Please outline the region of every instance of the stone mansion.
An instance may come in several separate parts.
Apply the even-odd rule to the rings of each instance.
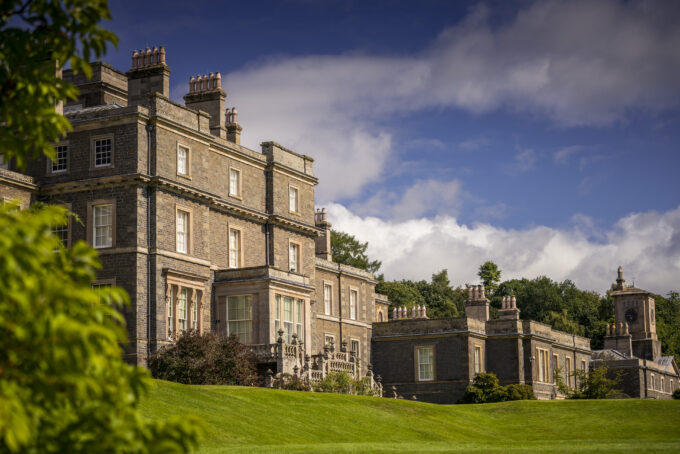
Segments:
[[[124,347],[127,362],[143,365],[152,352],[171,342],[177,333],[188,329],[238,335],[243,343],[253,344],[262,366],[273,370],[322,369],[319,364],[332,360],[332,368],[365,374],[370,360],[371,323],[387,319],[387,299],[374,293],[375,279],[369,272],[332,262],[330,248],[330,224],[314,205],[314,189],[318,181],[314,174],[313,159],[272,142],[263,143],[259,152],[241,146],[237,109],[226,108],[220,73],[190,78],[183,105],[170,100],[170,69],[166,64],[164,47],[133,52],[131,69],[124,73],[103,62],[94,63],[92,79],[64,70],[62,77],[80,88],[79,99],[65,103],[62,110],[74,128],[56,147],[56,160],[44,158],[32,162],[24,174],[11,170],[11,163],[0,168],[0,199],[20,200],[24,207],[36,200],[65,206],[84,222],[72,222],[58,232],[66,246],[82,239],[98,250],[103,266],[93,286],[116,285],[126,289],[131,302],[125,313],[129,343]],[[286,355],[276,354],[280,339],[286,347]],[[324,355],[326,345],[333,347]]]
[[[55,230],[67,247],[80,240],[97,249],[103,266],[93,286],[120,286],[128,292],[131,304],[125,309],[128,342],[124,347],[126,361],[144,366],[149,355],[176,339],[177,334],[189,330],[237,335],[242,342],[251,345],[257,357],[259,372],[294,373],[316,381],[335,370],[369,378],[379,388],[379,373],[387,390],[433,402],[455,402],[478,372],[495,372],[503,384],[529,383],[539,398],[558,398],[552,372],[559,367],[566,372],[592,367],[593,361],[626,371],[626,391],[630,396],[667,398],[679,382],[677,365],[671,357],[662,357],[656,333],[653,300],[648,292],[626,286],[620,273],[615,298],[616,324],[608,329],[604,351],[591,352],[589,339],[553,330],[550,326],[520,318],[515,298],[506,297],[498,319],[489,319],[489,301],[480,287],[470,289],[464,318],[429,320],[423,307],[408,313],[395,309],[391,321],[388,316],[389,300],[375,291],[376,279],[368,272],[331,261],[330,225],[324,211],[315,208],[314,160],[270,141],[262,143],[259,152],[241,146],[237,109],[227,107],[220,72],[189,78],[183,105],[169,99],[170,82],[164,47],[133,52],[131,68],[124,73],[105,63],[95,62],[91,79],[65,70],[61,77],[79,87],[79,98],[57,107],[73,125],[72,131],[55,146],[56,160],[36,159],[22,173],[0,160],[0,201],[18,200],[24,208],[37,201],[65,206],[81,220]]]

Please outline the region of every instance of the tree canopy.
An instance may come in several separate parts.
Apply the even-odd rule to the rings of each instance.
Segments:
[[[501,271],[495,263],[491,261],[487,261],[479,267],[478,275],[482,281],[483,285],[484,285],[486,290],[489,294],[493,294],[498,287],[501,277]]]
[[[380,268],[382,263],[377,260],[370,260],[366,253],[368,246],[368,242],[361,242],[352,235],[342,232],[331,230],[331,249],[333,261],[365,270],[371,273],[376,273]]]
[[[152,383],[146,370],[123,363],[121,348],[126,336],[119,308],[128,301],[127,295],[119,288],[92,289],[91,284],[100,266],[96,251],[81,241],[66,250],[51,229],[67,223],[67,212],[62,208],[37,205],[22,211],[10,203],[0,207],[0,371],[0,452],[43,453],[167,453],[186,452],[197,445],[199,422],[187,416],[160,421],[144,420],[137,408],[141,394]],[[53,145],[70,127],[67,120],[55,112],[55,104],[77,94],[75,88],[59,79],[54,72],[68,62],[74,70],[90,75],[89,58],[102,56],[108,44],[115,44],[116,37],[98,24],[110,17],[106,0],[3,1],[0,10],[0,156],[6,161],[13,158],[21,169],[31,157],[43,154],[54,157]]]

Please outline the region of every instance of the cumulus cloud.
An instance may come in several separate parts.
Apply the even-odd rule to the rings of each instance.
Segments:
[[[504,229],[485,223],[462,225],[454,217],[444,216],[397,221],[387,221],[374,217],[360,217],[338,203],[328,207],[329,218],[336,229],[353,234],[362,241],[369,241],[368,255],[381,261],[387,279],[429,279],[431,274],[446,267],[454,285],[478,282],[477,267],[487,260],[494,260],[502,270],[504,279],[545,275],[555,280],[571,279],[581,288],[604,293],[615,278],[616,268],[621,264],[629,281],[634,277],[636,286],[664,294],[671,290],[679,290],[678,277],[680,273],[680,207],[663,213],[654,212],[632,213],[604,231],[597,228],[591,220],[577,215],[573,228],[561,229],[538,226],[522,230]]]
[[[354,197],[368,184],[381,178],[394,155],[392,131],[384,125],[396,116],[403,122],[404,116],[424,109],[453,108],[481,114],[500,109],[540,116],[562,126],[599,126],[625,121],[629,112],[643,110],[653,112],[678,107],[680,70],[680,4],[673,2],[657,1],[575,0],[549,0],[529,4],[508,21],[498,25],[492,25],[491,12],[483,7],[474,8],[463,21],[441,32],[437,40],[416,54],[397,56],[354,54],[272,58],[228,74],[223,82],[230,94],[230,102],[240,107],[240,118],[244,128],[243,141],[247,146],[257,147],[259,142],[273,138],[298,151],[315,157],[321,184],[317,195],[323,200]]]

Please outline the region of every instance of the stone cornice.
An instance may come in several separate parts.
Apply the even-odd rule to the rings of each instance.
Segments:
[[[302,180],[314,185],[317,185],[319,181],[316,177],[309,175],[287,166],[277,162],[268,162],[266,166],[267,170],[276,170],[288,175]]]
[[[38,191],[38,186],[34,183],[34,179],[32,177],[16,172],[2,168],[0,168],[0,183],[4,183],[13,186],[35,192]]]

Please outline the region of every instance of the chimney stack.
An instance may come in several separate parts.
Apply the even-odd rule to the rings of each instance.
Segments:
[[[132,54],[132,67],[126,74],[128,81],[128,105],[149,105],[149,95],[155,93],[159,93],[165,97],[169,97],[169,79],[170,69],[165,62],[165,49],[161,46],[137,51],[136,49]]]
[[[183,97],[186,107],[207,112],[210,116],[210,120],[209,125],[211,134],[223,138],[227,138],[227,131],[222,113],[225,109],[226,93],[222,90],[221,83],[221,76],[219,72],[215,73],[212,72],[206,75],[191,76],[189,80],[189,92]]]
[[[317,237],[315,250],[317,258],[318,257],[332,262],[331,241],[331,230],[332,224],[327,221],[325,208],[319,209],[317,208],[315,215],[315,225],[323,230],[322,235]]]
[[[238,122],[238,113],[236,108],[232,107],[231,109],[227,108],[225,114],[227,125],[226,127],[227,131],[227,140],[236,144],[240,144],[240,137],[242,129],[241,125]]]
[[[468,297],[465,309],[466,317],[475,319],[486,322],[490,319],[489,310],[489,300],[486,298],[484,286],[480,285],[468,287]]]

